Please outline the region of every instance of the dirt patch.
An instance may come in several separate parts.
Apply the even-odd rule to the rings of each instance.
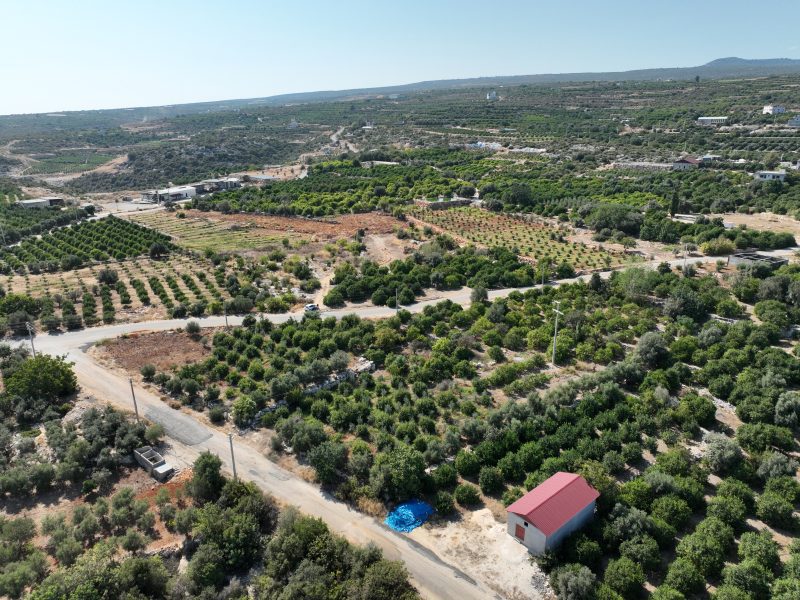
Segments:
[[[384,234],[372,234],[365,236],[364,243],[367,249],[367,253],[370,258],[381,265],[388,264],[395,260],[403,260],[408,257],[406,251],[414,245],[412,242],[402,240],[392,233]]]
[[[186,486],[192,477],[192,471],[188,469],[181,472],[165,484],[159,484],[153,481],[151,485],[136,495],[137,499],[145,500],[148,504],[151,511],[158,515],[158,509],[155,503],[156,494],[162,489],[166,489],[169,494],[170,502],[182,509],[186,504]],[[153,540],[147,547],[147,552],[156,552],[163,549],[180,547],[184,539],[183,535],[173,531],[169,531],[162,520],[158,517],[154,526]]]
[[[545,574],[532,560],[526,548],[512,539],[507,533],[505,524],[496,522],[489,507],[474,511],[466,512],[461,520],[450,520],[438,525],[431,524],[416,529],[408,536],[423,544],[447,561],[455,564],[468,575],[483,582],[500,596],[512,600],[555,599]]]
[[[303,236],[309,236],[313,239],[320,241],[329,241],[342,238],[353,237],[361,228],[370,234],[391,234],[396,228],[404,226],[402,222],[388,214],[376,212],[343,215],[335,217],[322,219],[311,219],[299,217],[287,217],[264,215],[232,214],[207,213],[195,210],[186,211],[187,217],[200,218],[216,221],[253,227],[271,232],[290,233]]]
[[[710,218],[718,217],[722,218],[725,223],[729,223],[735,226],[743,225],[755,230],[764,230],[776,232],[786,232],[794,234],[796,237],[800,237],[800,222],[789,216],[766,212],[749,215],[738,213],[727,213],[715,215],[709,215]]]
[[[211,349],[206,344],[204,337],[194,337],[182,331],[165,331],[163,332],[132,334],[106,342],[100,351],[110,358],[114,364],[131,373],[138,373],[143,365],[150,364],[154,365],[159,372],[168,372],[174,368],[202,361],[210,355]]]

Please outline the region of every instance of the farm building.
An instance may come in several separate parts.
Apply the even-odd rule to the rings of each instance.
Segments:
[[[728,257],[728,264],[736,266],[742,265],[747,266],[759,266],[764,265],[774,269],[784,265],[788,264],[788,259],[779,257],[772,256],[756,252],[749,252],[738,252]]]
[[[715,126],[722,125],[726,124],[728,117],[722,116],[702,116],[697,119],[697,123],[702,126]]]
[[[535,555],[539,555],[557,546],[572,533],[580,528],[593,517],[599,492],[590,486],[584,478],[576,474],[559,471],[512,504],[507,508],[508,526],[508,533],[528,548],[529,552]]]
[[[786,124],[790,127],[800,128],[800,115],[795,115],[797,116],[792,117]]]
[[[17,202],[18,206],[25,208],[47,208],[57,206],[64,206],[65,203],[62,197],[43,197],[33,199],[21,200]]]
[[[760,181],[784,181],[786,176],[786,170],[779,170],[771,171],[765,170],[763,171],[758,171],[754,173],[754,179]]]
[[[645,171],[663,171],[672,169],[672,163],[665,163],[641,161],[616,161],[611,163],[611,168],[616,169],[647,170]]]
[[[693,169],[699,167],[700,161],[694,158],[690,157],[683,157],[672,162],[672,170],[676,171],[680,171]]]
[[[195,186],[183,186],[173,187],[157,190],[148,190],[141,193],[140,201],[147,203],[158,203],[168,201],[173,201],[187,199],[194,197],[197,192]]]
[[[233,189],[241,187],[241,179],[237,177],[225,177],[223,178],[209,179],[202,182],[202,183],[207,185],[210,191],[219,191]]]
[[[786,112],[785,107],[781,105],[765,105],[762,110],[762,114],[767,115],[773,115],[782,114]]]

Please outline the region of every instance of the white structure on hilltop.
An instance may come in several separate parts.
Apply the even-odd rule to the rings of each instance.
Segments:
[[[762,114],[767,115],[771,115],[784,114],[786,111],[785,107],[781,105],[765,105],[762,110]]]
[[[754,179],[760,181],[779,181],[784,182],[786,175],[786,171],[781,169],[781,170],[768,171],[768,170],[754,172]]]
[[[702,116],[697,119],[697,123],[702,126],[717,126],[726,124],[728,117],[724,116]]]

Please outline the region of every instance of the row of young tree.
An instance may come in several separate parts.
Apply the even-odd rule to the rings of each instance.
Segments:
[[[458,289],[465,285],[487,289],[530,286],[536,281],[536,272],[531,264],[520,262],[512,251],[499,247],[488,250],[481,250],[474,247],[458,248],[453,240],[445,236],[439,236],[433,240],[422,244],[412,256],[403,261],[397,260],[383,267],[371,261],[364,261],[358,270],[349,261],[336,268],[331,282],[334,287],[327,293],[323,301],[329,307],[341,307],[347,302],[363,302],[369,299],[373,304],[394,307],[411,304],[428,289]]]

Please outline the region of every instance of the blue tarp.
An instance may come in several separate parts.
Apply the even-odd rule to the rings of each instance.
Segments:
[[[412,500],[398,506],[390,512],[384,522],[392,529],[401,532],[409,532],[423,524],[430,516],[434,511],[432,506],[420,500]]]

